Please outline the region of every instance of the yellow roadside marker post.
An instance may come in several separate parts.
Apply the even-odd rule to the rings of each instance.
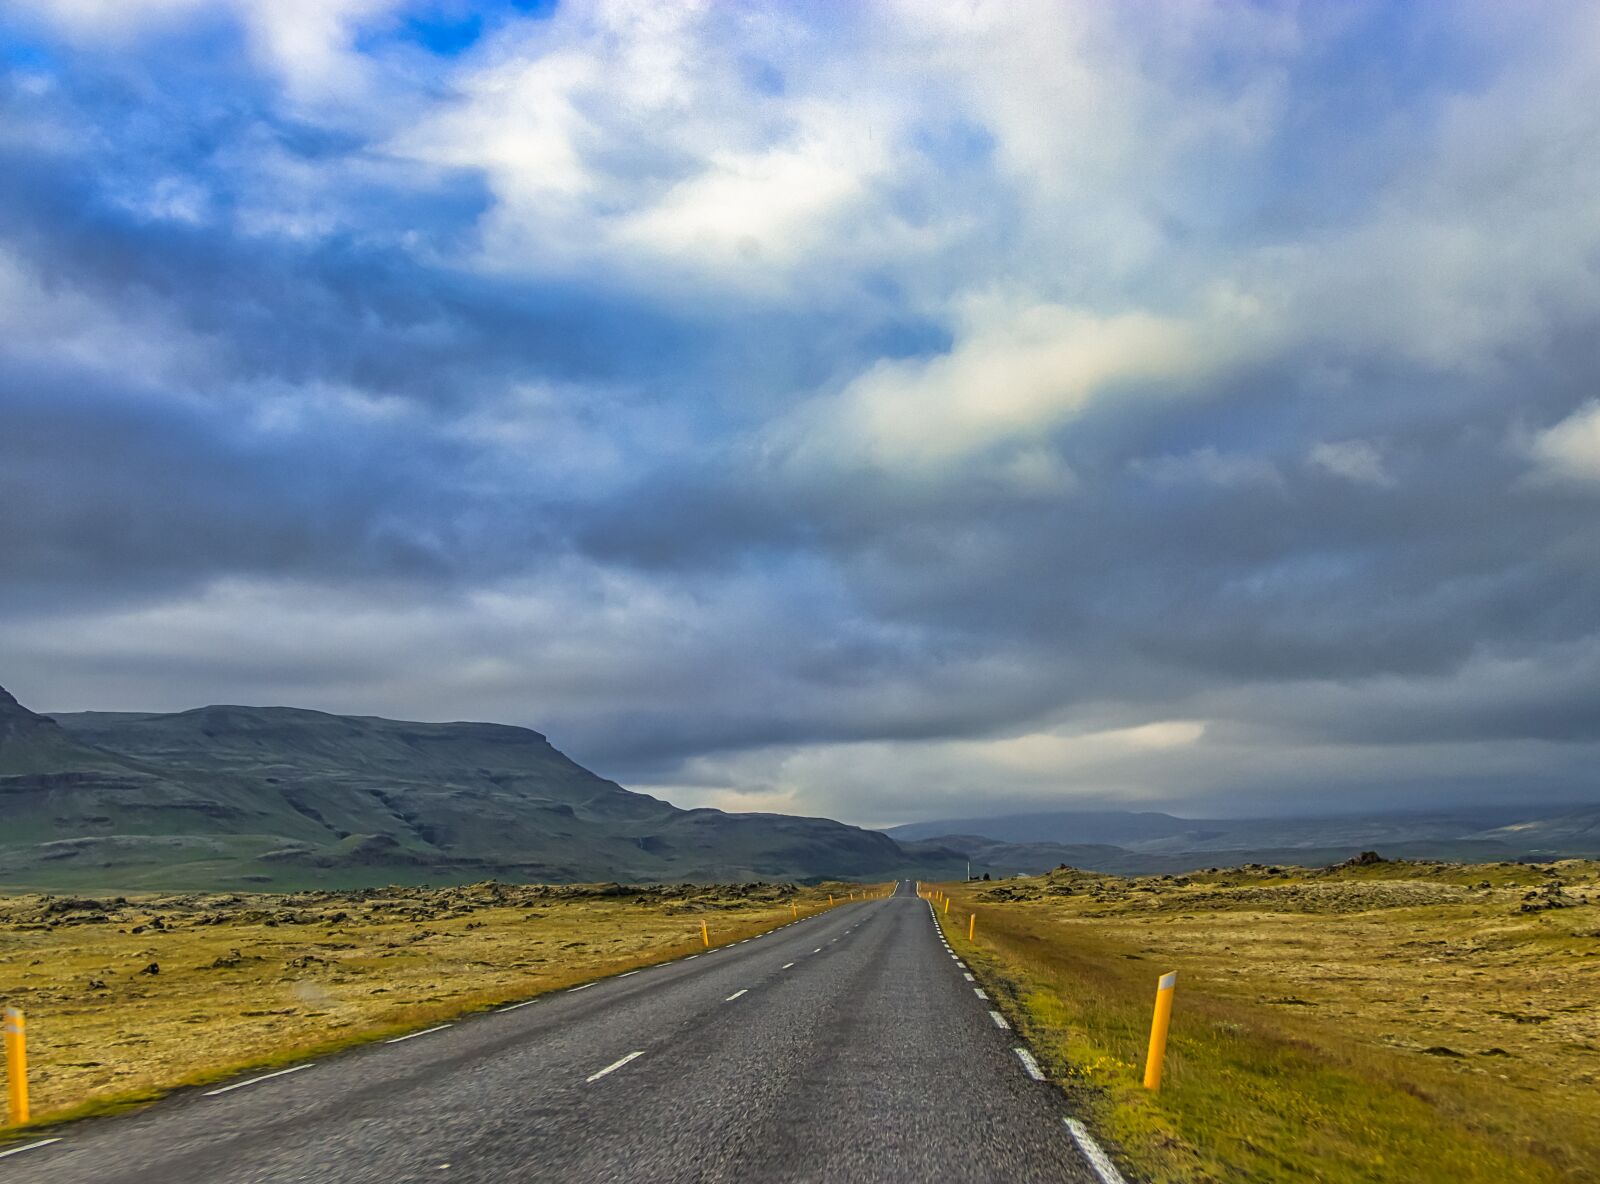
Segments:
[[[1143,1084],[1145,1089],[1158,1090],[1161,1083],[1164,1058],[1175,992],[1176,971],[1163,974],[1159,980]]]
[[[944,913],[948,914],[949,910],[950,902],[948,898],[944,901]]]
[[[971,915],[969,922],[969,941],[975,940],[975,928],[976,916],[975,913]]]
[[[829,894],[829,899],[830,907],[833,907],[834,903],[834,898],[833,894]]]
[[[707,922],[702,919],[702,934],[704,946],[708,948],[710,946]]]
[[[794,919],[798,919],[798,909],[797,904],[793,901],[791,901],[791,905],[792,915]]]
[[[4,1013],[3,1026],[7,1071],[9,1124],[22,1125],[29,1121],[29,1107],[26,1054],[25,1020],[20,1009],[7,1008]]]

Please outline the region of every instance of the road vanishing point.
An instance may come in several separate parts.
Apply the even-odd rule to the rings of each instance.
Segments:
[[[903,881],[890,896],[844,905],[749,940],[274,1072],[182,1091],[137,1113],[70,1124],[0,1156],[0,1180],[45,1184],[362,1184],[668,1181],[723,1182],[1056,1182],[1121,1184],[1103,1156],[939,933],[928,905]]]

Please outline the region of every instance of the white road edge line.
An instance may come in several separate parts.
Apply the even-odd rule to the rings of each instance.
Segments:
[[[586,1083],[591,1083],[619,1069],[638,1057],[644,1055],[643,1050],[639,1050],[626,1055],[610,1065],[600,1070],[586,1078]]]
[[[687,956],[684,960],[692,960],[699,957],[699,953],[694,955]]]
[[[740,989],[729,996],[725,998],[725,1002],[730,1002],[748,993],[748,989]]]
[[[568,989],[568,993],[586,989],[596,984],[592,982],[576,986]]]
[[[1046,1079],[1044,1074],[1030,1052],[1025,1048],[1018,1047],[1013,1050],[1022,1063],[1025,1070],[1032,1079],[1042,1082]]]
[[[969,972],[963,974],[964,980],[970,982],[974,982],[975,980],[974,976]]]
[[[202,1095],[207,1097],[216,1096],[266,1080],[313,1067],[311,1064],[303,1064],[259,1076],[206,1092]]]
[[[1010,1029],[1009,1023],[999,1011],[992,1009],[989,1013],[996,1026],[1001,1029],[1006,1030]]]
[[[386,1040],[385,1043],[398,1043],[443,1030],[453,1025],[450,1024],[443,1024],[399,1037]]]
[[[974,988],[974,992],[977,997],[986,1001],[990,998],[982,988]]]
[[[538,1001],[536,998],[501,1007],[496,1009],[496,1013],[501,1013],[511,1011],[528,1006]]]
[[[1125,1184],[1124,1179],[1114,1164],[1080,1121],[1073,1118],[1062,1119],[1079,1149],[1103,1184]]]
[[[0,1158],[2,1158],[49,1145],[62,1141],[61,1137],[54,1137],[35,1141],[31,1143],[4,1151],[0,1151]]]
[[[617,976],[619,978],[625,978],[640,973],[639,969],[632,971],[626,972]]]

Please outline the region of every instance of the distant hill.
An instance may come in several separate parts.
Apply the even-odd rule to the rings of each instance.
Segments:
[[[1391,856],[1472,861],[1600,854],[1600,807],[1540,811],[1529,807],[1341,818],[1194,820],[1156,812],[1064,811],[919,823],[880,832],[818,818],[682,809],[600,777],[567,758],[535,730],[489,723],[417,723],[279,707],[210,706],[176,713],[33,713],[0,689],[0,885],[40,888],[352,887],[382,882],[444,883],[491,877],[538,881],[954,878],[963,874],[1039,872],[1063,863],[1097,871],[1144,874],[1240,863],[1333,863],[1370,848]]]
[[[900,844],[909,854],[916,855],[923,851],[955,851],[971,863],[972,873],[1006,876],[1043,873],[1064,865],[1081,869],[1125,875],[1152,874],[1193,869],[1195,861],[1189,857],[1144,855],[1110,844],[1008,843],[977,835],[944,835],[932,839],[904,841]]]
[[[1580,848],[1590,852],[1600,852],[1600,806],[1590,806],[1545,817],[1500,826],[1483,833],[1485,839],[1540,851],[1559,852]]]
[[[887,828],[885,833],[898,840],[918,840],[950,835],[978,835],[1001,842],[1018,843],[1052,842],[1057,843],[1127,845],[1137,841],[1203,833],[1211,824],[1153,812],[1103,811],[1055,811],[921,822]]]
[[[886,835],[825,819],[682,809],[604,779],[573,762],[531,729],[484,723],[414,723],[288,708],[214,706],[170,714],[90,712],[41,717],[0,691],[0,883],[33,886],[169,887],[354,885],[388,880],[430,882],[497,877],[547,881],[875,878],[956,874],[962,857],[934,843],[911,855]]]
[[[1504,806],[1450,811],[1349,817],[1194,820],[1161,813],[1066,811],[929,821],[890,828],[885,832],[914,854],[925,845],[956,850],[972,860],[973,868],[1003,874],[1044,871],[1061,864],[1120,874],[1151,874],[1249,862],[1311,865],[1337,862],[1366,849],[1379,849],[1388,856],[1474,862],[1573,856],[1600,857],[1600,806],[1580,809]]]

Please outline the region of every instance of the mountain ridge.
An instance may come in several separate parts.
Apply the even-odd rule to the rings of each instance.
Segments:
[[[1600,856],[1600,806],[1505,806],[1376,815],[1292,818],[1186,819],[1167,814],[1108,811],[1052,811],[990,817],[933,820],[886,828],[885,832],[913,853],[924,843],[955,850],[991,871],[1037,873],[1062,863],[1117,874],[1155,874],[1237,863],[1306,864],[1337,862],[1359,851],[1377,848],[1394,857],[1469,862],[1539,859],[1570,856]]]
[[[915,823],[878,831],[815,817],[682,808],[601,777],[564,755],[536,729],[481,721],[418,722],[277,706],[210,705],[177,712],[31,712],[0,687],[0,884],[73,888],[360,887],[383,881],[417,883],[496,878],[545,881],[955,878],[965,874],[1039,872],[1064,864],[1123,874],[1156,874],[1224,864],[1332,863],[1371,848],[1398,857],[1485,861],[1600,854],[1600,807],[1548,809],[1501,807],[1364,817],[1193,820],[1155,811],[1056,811]]]
[[[15,883],[185,886],[366,883],[379,876],[415,881],[500,877],[549,880],[629,880],[887,878],[904,874],[951,874],[957,853],[924,844],[913,858],[888,836],[828,819],[679,808],[596,775],[568,758],[534,729],[486,722],[423,723],[294,708],[214,705],[169,713],[113,712],[33,714],[8,694],[0,704],[0,769],[16,766],[0,783],[11,825],[0,845],[0,881]]]

